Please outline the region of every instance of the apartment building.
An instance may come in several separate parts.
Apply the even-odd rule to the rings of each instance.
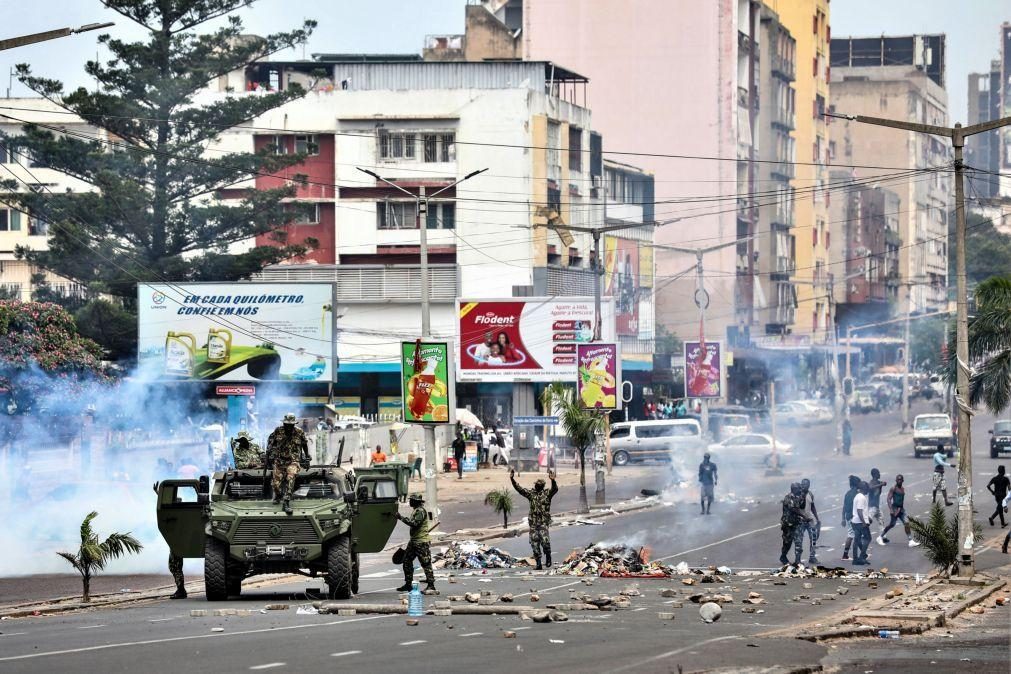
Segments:
[[[913,314],[947,308],[948,220],[953,203],[953,176],[947,168],[951,158],[950,143],[933,136],[840,120],[832,120],[833,141],[847,143],[852,164],[884,168],[859,170],[859,175],[866,179],[880,174],[883,184],[898,194],[899,234],[901,240],[899,272],[902,280],[910,283],[902,298]],[[948,120],[944,62],[945,44],[943,35],[914,35],[901,37],[845,38],[832,40],[832,108],[840,114],[860,114],[947,126]],[[943,169],[910,176],[895,176],[896,172],[907,169]],[[900,306],[895,309],[901,313],[906,307]]]
[[[995,205],[1001,200],[1011,200],[1011,166],[1011,130],[1004,128],[970,136],[966,141],[965,158],[967,165],[981,172],[974,176],[973,186],[977,195],[989,205]],[[1006,22],[1000,26],[1000,45],[998,58],[991,60],[988,72],[972,73],[968,76],[968,125],[1011,116],[1011,22]]]

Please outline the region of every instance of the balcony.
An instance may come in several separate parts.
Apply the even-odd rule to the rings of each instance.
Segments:
[[[795,176],[795,165],[790,162],[777,162],[770,165],[770,171],[773,177],[777,177],[787,181],[793,179]]]
[[[782,56],[774,53],[771,60],[771,71],[773,75],[781,78],[786,81],[791,82],[795,81],[796,77],[795,63],[792,59],[787,59]]]
[[[788,132],[795,129],[796,119],[795,113],[789,111],[781,108],[774,108],[771,117],[771,121],[772,125]]]

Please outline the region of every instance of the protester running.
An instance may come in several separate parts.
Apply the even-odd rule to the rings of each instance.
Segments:
[[[937,491],[941,491],[943,497],[945,506],[949,506],[953,505],[949,500],[947,495],[945,477],[944,473],[946,467],[954,468],[954,465],[947,462],[947,456],[943,445],[938,445],[937,450],[933,456],[934,470],[932,478],[933,484],[932,503],[936,502]]]
[[[996,501],[996,510],[989,518],[990,525],[994,526],[994,520],[999,517],[1002,529],[1006,524],[1004,514],[1003,502],[1008,493],[1011,486],[1011,481],[1005,474],[1005,466],[1002,465],[997,467],[997,475],[993,476],[986,487],[994,497]]]
[[[886,535],[895,525],[900,520],[903,524],[909,547],[915,547],[921,544],[913,539],[904,505],[905,490],[903,485],[904,477],[900,474],[895,476],[895,484],[889,491],[886,497],[890,515],[889,523],[877,538],[878,545],[885,545],[890,542]]]

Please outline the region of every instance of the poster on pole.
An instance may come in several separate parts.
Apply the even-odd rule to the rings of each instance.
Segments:
[[[299,382],[336,382],[336,343],[334,339],[333,285],[328,283],[236,283],[138,283],[138,359],[142,370],[164,380],[201,380],[223,382],[288,381]]]
[[[593,297],[542,298],[524,297],[504,299],[457,300],[459,348],[457,355],[457,375],[460,382],[535,382],[574,381],[577,370],[576,348],[578,344],[592,341],[595,314]],[[601,338],[614,341],[614,301],[606,297],[601,304]]]
[[[617,334],[623,336],[638,336],[639,332],[641,282],[639,241],[611,236],[606,236],[604,242],[604,291],[606,295],[612,297],[615,303],[615,329]]]
[[[578,367],[578,373],[576,381],[577,398],[582,408],[606,411],[621,409],[621,398],[618,394],[621,378],[620,345],[613,343],[603,343],[578,344],[576,352]]]
[[[685,398],[703,398],[716,399],[724,397],[725,366],[723,343],[719,341],[709,341],[704,342],[690,341],[684,341],[685,375]]]
[[[402,416],[405,423],[446,425],[455,423],[455,389],[452,356],[453,352],[452,343],[447,341],[425,341],[417,340],[412,342],[402,342],[400,347]]]

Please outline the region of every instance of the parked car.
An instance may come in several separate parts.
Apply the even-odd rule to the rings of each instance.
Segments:
[[[750,430],[756,432],[766,432],[771,428],[770,423],[770,410],[766,407],[749,407],[741,405],[721,405],[710,407],[710,415],[715,414],[724,414],[743,415],[747,416],[750,426]]]
[[[743,457],[760,460],[764,462],[768,461],[773,451],[773,436],[768,434],[747,433],[731,437],[719,442],[708,445],[708,450],[714,461],[723,460],[732,460],[738,457]],[[788,457],[792,455],[793,445],[776,438],[775,445],[777,453],[783,457]]]
[[[784,426],[810,426],[813,422],[813,412],[807,407],[796,402],[778,403],[775,410],[777,424]]]
[[[922,454],[931,455],[936,452],[938,446],[943,446],[948,457],[952,457],[957,446],[952,421],[948,414],[922,414],[915,417],[913,424],[914,457],[918,457]]]
[[[999,454],[1005,452],[1011,452],[1011,421],[1007,420],[1002,420],[994,422],[994,426],[989,432],[991,436],[990,441],[990,454],[991,458],[998,458]]]
[[[610,436],[610,443],[613,465],[620,466],[648,459],[670,461],[672,453],[683,451],[696,451],[703,447],[701,427],[695,419],[678,419],[623,422],[612,425]]]
[[[725,414],[721,413],[713,414],[711,413],[709,417],[709,427],[711,435],[718,440],[720,440],[751,431],[751,427],[750,422],[747,416],[742,414]]]
[[[810,423],[827,423],[831,422],[833,418],[833,414],[828,401],[820,400],[799,400],[794,402],[807,408],[810,413]]]

